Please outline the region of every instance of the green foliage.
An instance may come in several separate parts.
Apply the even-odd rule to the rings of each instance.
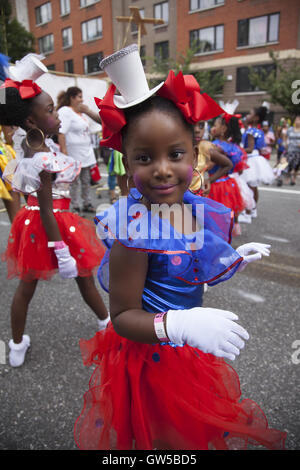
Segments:
[[[300,113],[300,105],[296,102],[300,100],[293,99],[293,94],[295,94],[295,85],[293,88],[293,83],[300,80],[300,66],[296,61],[289,64],[289,66],[285,63],[280,62],[273,50],[269,54],[275,67],[272,73],[267,74],[263,72],[258,74],[253,68],[250,71],[249,79],[252,85],[258,89],[266,91],[268,93],[270,101],[274,104],[281,105],[291,118],[293,118]]]
[[[178,60],[169,59],[161,59],[157,57],[152,58],[146,57],[154,61],[150,73],[157,75],[157,78],[151,78],[150,83],[152,87],[158,84],[163,80],[165,80],[169,71],[172,70],[177,74],[180,70],[184,74],[189,74],[194,76],[198,82],[202,91],[206,92],[210,96],[216,100],[218,94],[222,94],[223,86],[226,80],[221,70],[191,70],[191,65],[195,52],[195,48],[189,48],[185,53],[180,53]]]
[[[15,19],[11,18],[12,9],[9,0],[0,0],[0,36],[1,52],[9,56],[11,61],[14,62],[20,59],[29,52],[34,52],[34,46],[35,38],[33,34],[29,32]]]

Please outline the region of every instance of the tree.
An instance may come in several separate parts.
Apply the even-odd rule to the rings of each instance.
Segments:
[[[296,61],[291,61],[289,64],[280,62],[274,51],[270,51],[269,54],[272,60],[274,66],[273,70],[269,73],[262,71],[258,74],[253,67],[250,70],[249,78],[252,85],[258,89],[266,91],[269,96],[270,101],[274,104],[279,104],[289,115],[292,118],[300,114],[300,93],[295,89],[300,87],[300,65],[298,65]]]
[[[30,52],[35,52],[34,48],[35,38],[33,34],[29,32],[15,19],[11,19],[12,9],[9,0],[0,0],[0,24],[1,52],[10,57],[11,62],[21,59],[25,55]]]
[[[151,72],[153,75],[157,75],[157,78],[151,78],[150,83],[153,87],[161,82],[161,81],[166,79],[169,70],[173,70],[177,74],[180,70],[184,74],[190,74],[194,76],[199,84],[201,89],[214,99],[216,99],[218,94],[222,94],[223,86],[226,80],[222,71],[218,70],[191,70],[191,66],[192,60],[195,54],[195,48],[192,47],[187,50],[185,54],[181,53],[177,61],[170,58],[166,59],[162,59],[160,54],[153,58],[147,58],[153,60]]]

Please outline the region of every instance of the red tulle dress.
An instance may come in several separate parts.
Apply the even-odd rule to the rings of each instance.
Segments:
[[[270,449],[283,449],[285,440],[285,433],[268,427],[267,419],[258,405],[250,399],[242,399],[238,375],[226,361],[186,345],[180,346],[172,343],[144,344],[132,341],[118,335],[110,322],[106,329],[99,332],[90,340],[81,340],[80,344],[84,365],[94,367],[88,390],[84,395],[84,406],[75,424],[74,435],[77,446],[83,450],[174,450],[245,449],[253,444],[258,444]],[[144,309],[151,315],[158,311],[165,311],[171,308],[192,308],[202,304],[203,276],[212,276],[211,268],[214,264],[214,279],[223,280],[217,276],[225,270],[229,277],[234,274],[240,257],[226,241],[229,237],[230,211],[213,201],[191,195],[188,202],[192,204],[200,200],[212,210],[207,211],[204,220],[207,237],[203,248],[193,253],[185,253],[179,240],[172,240],[159,251],[159,241],[124,240],[124,235],[119,241],[130,249],[134,248],[148,253],[148,269],[142,301]],[[97,216],[99,230],[115,233],[113,216],[111,225],[107,216],[102,225],[99,215]],[[214,251],[210,244],[221,246],[227,266],[221,264],[217,252],[212,253],[209,265],[206,254]],[[106,286],[109,278],[106,274],[108,248],[99,270],[100,277]],[[179,277],[178,272],[183,264],[187,268]],[[129,204],[135,204],[136,199],[128,197]],[[218,208],[228,212],[222,218]],[[219,225],[227,214],[227,224]],[[191,257],[187,267],[183,257]],[[199,269],[195,275],[196,264]]]
[[[26,206],[19,210],[12,224],[6,250],[2,255],[2,260],[7,263],[7,278],[18,277],[25,281],[31,281],[35,279],[49,280],[58,270],[57,260],[53,249],[48,247],[48,239],[40,215],[39,205],[36,193],[41,185],[39,174],[42,170],[52,173],[55,178],[52,185],[53,211],[62,239],[68,246],[71,254],[76,260],[79,277],[90,276],[99,266],[105,252],[105,247],[96,235],[93,223],[69,211],[70,201],[68,186],[78,175],[81,169],[80,164],[73,159],[62,154],[47,140],[51,152],[38,152],[31,158],[26,158],[16,162],[15,160],[8,164],[3,175],[6,181],[12,185],[13,190],[29,195]]]

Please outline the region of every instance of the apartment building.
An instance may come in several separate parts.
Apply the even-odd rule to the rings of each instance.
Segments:
[[[30,31],[36,36],[36,50],[46,56],[44,63],[51,70],[62,72],[89,75],[99,75],[99,59],[113,52],[112,17],[111,0],[28,0],[27,5]]]
[[[269,54],[269,50],[274,50],[287,67],[290,60],[300,60],[300,2],[295,0],[224,0],[179,0],[177,11],[177,52],[184,51],[188,48],[193,46],[197,49],[192,65],[194,69],[222,70],[227,80],[223,89],[222,100],[239,100],[239,112],[246,112],[252,107],[261,104],[267,96],[263,91],[254,89],[249,80],[249,67],[255,67],[258,72],[263,70],[267,72],[271,71],[273,66]],[[282,112],[281,107],[272,105],[272,111],[276,113]]]

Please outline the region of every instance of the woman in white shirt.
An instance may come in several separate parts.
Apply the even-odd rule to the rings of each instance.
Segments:
[[[79,191],[79,185],[81,182],[81,195],[83,202],[83,212],[96,212],[91,203],[90,188],[90,168],[95,165],[96,160],[89,130],[89,123],[85,114],[98,123],[101,123],[100,116],[92,111],[83,103],[82,90],[77,87],[69,87],[65,92],[61,92],[56,99],[58,103],[57,108],[61,122],[60,131],[58,137],[61,152],[81,162],[82,168],[79,177],[72,184],[70,189],[73,207],[74,211],[80,212]]]

